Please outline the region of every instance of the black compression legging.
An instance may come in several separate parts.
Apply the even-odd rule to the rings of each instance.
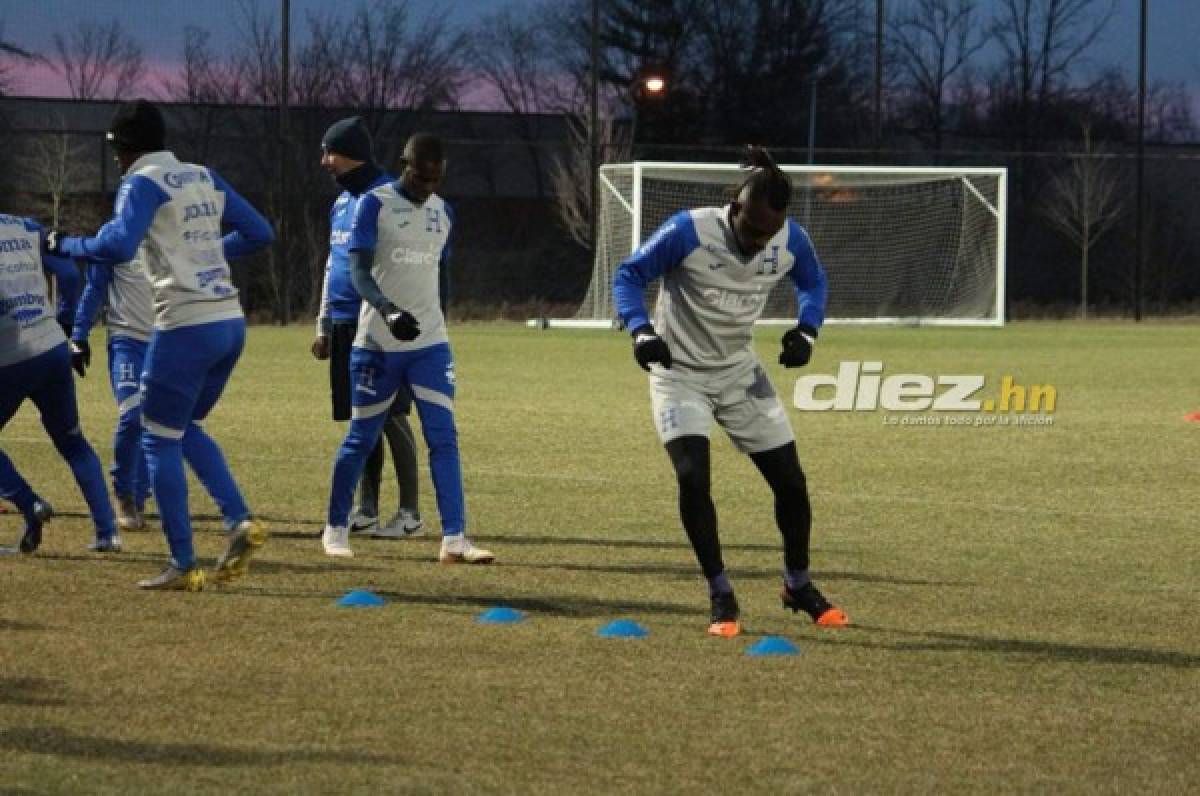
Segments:
[[[705,577],[711,578],[724,571],[715,507],[711,499],[710,448],[708,439],[701,436],[684,436],[668,442],[665,447],[674,467],[679,487],[679,505],[682,522]],[[774,449],[749,455],[774,493],[776,521],[783,538],[785,566],[790,570],[807,570],[809,565],[809,546],[811,530],[811,509],[805,477],[799,462],[794,441]]]
[[[665,446],[674,467],[679,487],[679,509],[683,525],[705,577],[711,578],[724,572],[720,543],[717,532],[717,516],[710,492],[710,452],[708,439],[701,436],[683,436],[670,441]]]

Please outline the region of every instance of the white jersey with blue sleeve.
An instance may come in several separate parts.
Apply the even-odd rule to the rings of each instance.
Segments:
[[[790,218],[760,252],[748,257],[741,255],[729,223],[729,206],[694,209],[675,214],[617,269],[613,289],[615,307],[626,327],[632,330],[650,322],[644,301],[644,289],[657,278],[663,278],[653,326],[671,349],[675,369],[709,372],[728,368],[754,358],[752,346],[753,329],[775,284],[786,275],[794,284],[798,307],[798,322],[816,329],[823,324],[827,289],[826,278],[806,231]]]
[[[63,258],[43,257],[41,251],[42,227],[32,220],[0,213],[0,367],[16,364],[46,352],[63,343],[66,339],[52,306],[44,268],[49,268],[56,276],[63,304],[73,309],[79,276],[72,261]]]
[[[105,263],[90,263],[87,270],[87,283],[81,295],[74,323],[73,340],[86,339],[99,310],[103,307],[103,317],[110,336],[124,337],[145,342],[149,340],[154,322],[154,304],[153,289],[139,251],[139,255],[129,262],[109,265]]]
[[[155,328],[170,329],[242,317],[236,289],[232,283],[228,258],[247,254],[271,242],[274,234],[265,219],[214,172],[205,167],[179,162],[171,152],[161,151],[143,155],[132,164],[118,192],[113,218],[92,238],[67,238],[62,245],[65,254],[112,264],[128,262],[140,254],[152,285],[155,305]],[[235,231],[222,236],[222,222],[231,225]]]
[[[351,233],[350,251],[374,251],[371,273],[384,296],[399,308],[412,314],[420,326],[420,335],[412,341],[400,341],[393,336],[380,312],[365,300],[361,306],[355,346],[376,351],[407,351],[416,350],[449,341],[440,301],[440,264],[449,241],[453,220],[445,201],[434,193],[422,204],[414,204],[398,188],[398,183],[390,183],[365,193],[359,200]]]

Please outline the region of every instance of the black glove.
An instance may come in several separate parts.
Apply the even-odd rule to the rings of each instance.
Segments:
[[[42,249],[43,253],[51,256],[60,257],[65,256],[62,250],[62,244],[65,236],[57,230],[51,230],[44,237],[42,243]]]
[[[634,355],[640,367],[649,372],[651,364],[657,363],[668,369],[672,366],[672,355],[666,343],[657,333],[651,325],[645,324],[632,332],[634,344]]]
[[[417,319],[410,313],[389,304],[384,309],[384,318],[393,336],[400,341],[411,341],[417,338],[421,332]]]
[[[80,340],[70,340],[69,345],[71,360],[71,365],[74,370],[81,378],[86,376],[86,370],[90,365],[91,356],[90,345],[86,339]]]
[[[804,324],[800,324],[786,332],[782,339],[783,349],[779,356],[779,363],[787,368],[806,366],[810,360],[817,332],[813,327]]]

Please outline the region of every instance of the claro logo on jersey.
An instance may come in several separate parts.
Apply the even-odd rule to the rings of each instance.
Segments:
[[[884,414],[884,426],[1053,426],[1058,396],[1056,386],[1049,384],[1021,384],[1011,375],[1003,375],[998,389],[988,390],[988,378],[981,374],[947,374],[933,375],[910,373],[885,374],[883,362],[842,361],[836,375],[808,374],[797,379],[793,404],[802,411],[875,411],[881,409],[888,413],[904,413],[896,415]],[[936,413],[971,413],[975,414],[941,415]]]
[[[757,309],[761,307],[765,301],[766,295],[762,293],[745,293],[729,291],[716,288],[703,289],[701,294],[704,301],[710,305],[720,309],[736,311],[744,311]]]
[[[393,264],[400,265],[423,266],[436,266],[438,262],[438,257],[433,251],[429,250],[422,251],[410,249],[403,247],[399,247],[392,250],[390,255],[390,259]]]
[[[330,246],[340,246],[349,243],[351,236],[351,232],[348,230],[332,230],[330,237]]]

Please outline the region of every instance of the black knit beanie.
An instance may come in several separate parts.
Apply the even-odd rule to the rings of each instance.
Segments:
[[[373,162],[372,142],[367,128],[361,117],[355,116],[338,121],[329,127],[322,140],[322,146],[327,152],[344,156],[356,161]]]
[[[165,149],[165,124],[162,114],[155,105],[143,99],[121,104],[113,117],[107,137],[117,149],[129,152],[153,152]]]

